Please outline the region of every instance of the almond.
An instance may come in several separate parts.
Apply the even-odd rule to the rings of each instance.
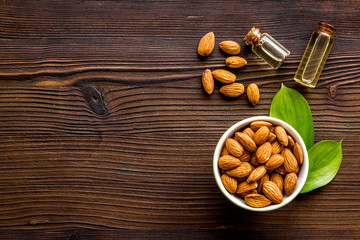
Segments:
[[[250,161],[252,154],[250,152],[246,151],[244,151],[244,152],[239,158],[240,161],[242,162],[246,162]]]
[[[252,190],[242,193],[239,193],[240,197],[245,198],[247,195],[252,194],[257,194],[257,190],[256,189],[252,189]]]
[[[293,153],[292,153],[290,149],[286,148],[284,148],[281,154],[284,158],[284,164],[283,164],[286,171],[290,173],[291,172],[296,172],[296,171],[298,167],[298,163],[296,158]]]
[[[254,182],[259,180],[266,174],[267,170],[266,170],[264,165],[262,165],[258,167],[252,171],[247,179],[248,184],[249,183]]]
[[[274,133],[275,131],[275,127],[273,126],[272,125],[269,129],[271,133]]]
[[[230,155],[229,151],[227,150],[226,146],[224,146],[221,153],[221,156],[228,155]]]
[[[247,62],[244,58],[237,56],[230,56],[232,57],[228,57],[225,62],[226,66],[230,68],[240,68],[246,65],[247,63]]]
[[[287,145],[288,148],[293,149],[293,148],[295,144],[295,142],[293,138],[289,135],[287,136],[288,138],[288,147]]]
[[[262,127],[258,129],[254,135],[253,139],[256,145],[259,146],[266,142],[268,140],[270,133],[270,131],[268,127],[262,126]]]
[[[251,165],[247,162],[241,162],[237,167],[225,172],[230,176],[236,178],[240,178],[248,176],[251,172],[252,170]]]
[[[263,126],[265,126],[269,128],[270,129],[273,125],[272,123],[265,121],[255,121],[250,124],[250,128],[254,131],[256,131]]]
[[[256,144],[255,143],[246,133],[240,132],[236,132],[235,135],[235,140],[236,140],[241,143],[241,144],[247,151],[251,152],[255,152],[257,148]]]
[[[256,152],[256,159],[257,159],[259,163],[263,164],[267,161],[268,161],[271,155],[272,151],[271,144],[268,142],[267,142],[258,147],[258,148]]]
[[[222,183],[226,190],[230,192],[231,193],[235,193],[235,192],[237,188],[237,181],[236,179],[231,177],[226,174],[223,174],[221,177],[221,179]]]
[[[303,152],[301,147],[299,143],[295,143],[293,150],[293,152],[297,160],[299,165],[302,165],[303,161]]]
[[[245,202],[248,206],[256,208],[260,208],[265,207],[271,204],[271,201],[264,196],[265,195],[257,194],[249,194],[244,198]]]
[[[270,177],[270,181],[274,182],[279,188],[281,192],[283,192],[284,186],[284,182],[283,178],[280,174],[276,173],[272,173]]]
[[[280,153],[283,149],[283,145],[281,145],[276,139],[273,143],[272,141],[272,154],[276,154]]]
[[[283,146],[288,146],[288,139],[287,134],[284,128],[280,126],[276,126],[275,129],[275,133],[280,144],[285,145]]]
[[[220,69],[212,72],[214,78],[219,81],[225,84],[229,84],[235,82],[236,78],[236,75],[229,71],[221,69]]]
[[[209,69],[206,69],[202,74],[202,84],[204,89],[208,94],[212,94],[212,93],[214,89],[214,79],[212,73]]]
[[[248,183],[244,181],[245,182],[241,182],[237,187],[236,193],[238,194],[246,192],[253,190],[255,190],[257,187],[257,182]]]
[[[198,54],[202,56],[207,56],[211,54],[214,48],[215,44],[215,36],[213,32],[210,32],[208,33],[202,37],[198,45]]]
[[[219,48],[220,46],[221,50],[228,54],[232,55],[236,55],[240,53],[241,48],[239,44],[237,42],[233,41],[224,41],[219,43]]]
[[[231,84],[222,86],[220,89],[220,93],[225,96],[228,97],[237,97],[244,93],[244,88],[243,84],[239,83],[233,83]]]
[[[280,167],[284,162],[284,157],[279,154],[274,154],[274,156],[273,154],[267,162],[266,162],[265,166],[268,171],[272,171]]]
[[[263,184],[263,188],[262,190],[265,196],[273,202],[278,204],[282,202],[283,200],[283,196],[279,188],[275,183],[271,181],[268,181]]]
[[[225,155],[221,157],[220,157],[218,161],[218,164],[220,168],[224,170],[228,170],[233,169],[239,166],[241,162],[240,161],[239,159],[234,157],[230,155]]]
[[[259,166],[260,164],[256,158],[256,154],[254,153],[253,153],[250,160],[251,164],[255,167]]]
[[[249,128],[244,129],[243,132],[244,133],[246,133],[249,137],[253,139],[255,133],[252,129],[248,127]]]
[[[276,135],[272,132],[270,132],[268,139],[269,142],[272,143],[276,140]]]
[[[284,189],[286,196],[290,196],[294,191],[297,183],[297,177],[296,173],[289,173],[285,176],[284,183]]]
[[[269,179],[269,174],[266,173],[260,180],[259,182],[258,180],[258,184],[257,191],[258,193],[262,193],[262,187],[264,182],[269,181],[270,177]]]
[[[225,145],[227,149],[231,154],[232,155],[236,157],[240,157],[243,154],[244,150],[240,143],[237,141],[231,138],[227,138],[225,142]]]
[[[281,166],[280,167],[276,169],[276,172],[282,175],[286,175],[287,173],[287,172],[284,167],[283,165]]]
[[[258,86],[254,83],[251,83],[247,88],[247,95],[248,99],[254,106],[258,103],[260,98],[260,94]]]

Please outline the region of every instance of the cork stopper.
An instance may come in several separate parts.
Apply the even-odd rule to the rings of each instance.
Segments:
[[[333,34],[336,30],[337,29],[333,26],[329,24],[323,22],[319,22],[321,23],[318,23],[318,27],[317,31],[318,33],[323,32],[329,34],[331,37]]]
[[[251,44],[253,46],[257,44],[261,39],[261,34],[258,28],[253,27],[248,33],[245,37],[244,39],[246,44],[249,45]]]

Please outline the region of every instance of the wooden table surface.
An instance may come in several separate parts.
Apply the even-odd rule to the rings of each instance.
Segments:
[[[165,1],[78,1],[46,0],[30,1],[4,0],[0,2],[0,239],[241,239],[359,239],[360,233],[360,40],[360,2],[354,1],[200,1],[169,0]],[[299,90],[308,101],[313,114],[316,142],[327,139],[343,141],[343,162],[335,179],[327,186],[297,197],[293,202],[279,210],[263,213],[254,213],[237,208],[222,195],[215,183],[212,171],[212,154],[218,140],[225,130],[235,123],[247,117],[269,114],[271,100],[282,84]],[[260,86],[261,101],[255,108],[249,105],[244,94],[234,101],[220,97],[218,84],[212,95],[208,96],[201,87],[201,72],[207,68],[213,69],[223,68],[225,57],[216,44],[214,52],[206,59],[199,58],[196,51],[199,39],[209,31],[215,32],[216,42],[232,39],[241,43],[241,56],[248,60],[247,66],[235,71],[238,81],[245,85],[254,82]],[[324,21],[336,26],[335,42],[316,89],[310,89],[299,86],[292,80],[310,36],[319,21]],[[246,47],[242,39],[252,26],[258,27],[284,44],[292,53],[280,69],[273,70]]]

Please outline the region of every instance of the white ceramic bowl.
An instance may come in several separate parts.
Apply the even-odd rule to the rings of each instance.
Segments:
[[[226,131],[219,140],[214,152],[213,161],[213,170],[215,179],[217,184],[223,195],[236,205],[242,208],[252,211],[262,212],[274,210],[282,207],[289,203],[298,195],[305,183],[308,174],[309,166],[308,156],[305,145],[303,140],[296,130],[284,121],[272,117],[262,116],[258,116],[245,119],[235,124]],[[303,150],[304,159],[298,174],[298,181],[295,189],[293,193],[288,197],[284,195],[283,203],[279,204],[272,204],[266,207],[260,208],[254,208],[247,205],[244,200],[234,194],[229,193],[222,184],[221,179],[221,174],[220,170],[218,166],[218,159],[220,158],[221,152],[227,138],[234,136],[235,132],[239,131],[250,125],[251,122],[260,120],[267,121],[272,123],[276,125],[282,126],[287,132],[295,141],[299,143]]]

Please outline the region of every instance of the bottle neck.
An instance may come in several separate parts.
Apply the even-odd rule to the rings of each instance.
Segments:
[[[250,45],[254,46],[260,42],[261,38],[261,34],[258,28],[253,27],[248,33],[245,37],[244,39],[246,44],[249,45]]]
[[[318,25],[318,29],[315,31],[318,33],[325,33],[330,36],[334,36],[333,35],[336,30],[337,29],[333,26],[329,24],[322,22],[321,21]]]

